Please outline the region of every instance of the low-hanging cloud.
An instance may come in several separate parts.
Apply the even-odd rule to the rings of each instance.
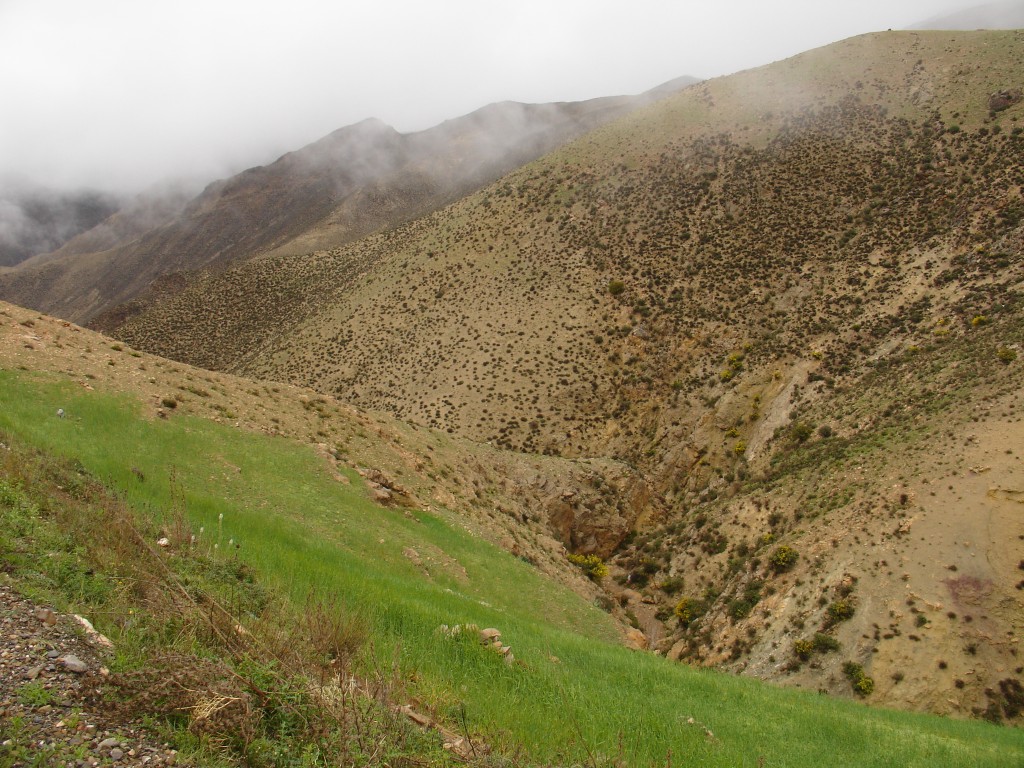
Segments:
[[[72,0],[8,0],[0,5],[0,93],[4,94],[4,118],[0,123],[0,175],[18,172],[45,184],[133,190],[169,175],[201,175],[209,179],[269,161],[345,125],[376,116],[403,132],[421,129],[496,101],[550,102],[643,91],[680,75],[713,76],[755,66],[864,31],[907,26],[924,18],[972,5],[964,0],[873,0],[835,5],[809,1],[722,0],[715,3],[680,3],[667,0],[567,0],[557,3],[529,0],[503,5],[465,1],[427,2],[323,3],[316,0],[294,0],[289,3],[184,0],[171,4],[105,0],[83,3]]]
[[[53,250],[77,234],[91,228],[115,212],[121,206],[121,200],[114,195],[94,191],[60,192],[47,189],[8,186],[0,188],[0,266],[12,266],[33,255],[45,253]]]

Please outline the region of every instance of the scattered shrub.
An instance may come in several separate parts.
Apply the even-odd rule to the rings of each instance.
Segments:
[[[804,422],[799,422],[794,424],[790,433],[792,438],[797,442],[804,442],[811,437],[814,431],[813,426],[810,425]]]
[[[840,650],[840,642],[830,635],[818,632],[811,639],[800,639],[794,642],[794,653],[802,660],[807,661],[814,652],[821,653],[827,653]]]
[[[997,350],[996,356],[999,361],[1008,365],[1017,359],[1017,354],[1015,350],[1005,346],[1000,346]]]
[[[607,289],[609,294],[613,296],[617,296],[623,293],[625,289],[625,283],[619,280],[613,280],[608,283]]]
[[[794,642],[793,649],[795,654],[804,661],[808,660],[815,649],[814,642],[808,639],[799,639]]]
[[[852,682],[854,691],[859,695],[863,697],[869,696],[874,691],[874,682],[872,678],[863,675]]]
[[[834,601],[830,604],[827,610],[827,615],[826,624],[830,626],[849,619],[855,614],[855,608],[851,600],[844,599]]]
[[[840,650],[840,645],[839,641],[830,635],[818,632],[813,636],[813,644],[814,650],[822,653],[826,653]]]
[[[1024,709],[1024,687],[1016,678],[1007,678],[999,682],[999,687],[1002,700],[1002,707],[1007,718],[1013,719],[1019,716]]]
[[[687,627],[704,615],[707,609],[707,604],[702,600],[695,598],[685,597],[676,604],[673,612],[682,626]]]
[[[730,601],[727,611],[733,619],[740,619],[748,617],[753,609],[754,605],[746,599],[741,598]]]
[[[683,579],[678,577],[671,577],[662,581],[659,586],[662,591],[669,595],[674,595],[681,591],[683,587]]]
[[[596,555],[589,555],[569,554],[567,559],[582,570],[588,578],[594,581],[598,581],[608,574],[608,569],[605,563]]]
[[[874,682],[872,678],[866,675],[861,665],[855,662],[848,661],[843,664],[843,673],[848,678],[855,693],[860,696],[865,697],[872,693],[874,689]]]
[[[776,548],[769,557],[769,562],[772,569],[777,573],[788,571],[793,567],[799,558],[798,551],[787,545],[783,545]]]

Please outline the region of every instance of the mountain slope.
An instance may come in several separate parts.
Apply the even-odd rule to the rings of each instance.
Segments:
[[[103,252],[134,241],[151,231],[171,222],[180,215],[198,190],[194,182],[181,180],[160,183],[142,192],[120,205],[118,209],[103,220],[72,238],[53,251],[39,253],[19,265],[20,269],[29,270],[71,257]]]
[[[1024,34],[994,33],[888,33],[859,37],[756,70],[701,84],[593,132],[440,212],[340,249],[296,258],[268,258],[201,281],[123,326],[118,334],[137,346],[200,365],[303,384],[418,423],[529,454],[611,457],[637,469],[653,491],[635,535],[568,544],[612,558],[620,585],[608,584],[653,642],[668,654],[850,695],[843,665],[858,663],[877,680],[876,700],[961,713],[1001,713],[1000,690],[1020,684],[1013,640],[983,646],[984,638],[1016,637],[1024,630],[1014,536],[1024,536],[1014,501],[1022,489],[1018,458],[996,460],[999,446],[1019,442],[1018,353],[1024,340],[1024,214],[1020,88],[1024,85]],[[799,652],[818,632],[843,653]],[[577,517],[596,516],[570,496],[565,505]],[[950,493],[926,487],[947,473]],[[929,537],[907,535],[927,517]],[[964,528],[960,501],[977,511]],[[982,491],[971,466],[992,486]]]
[[[346,243],[437,209],[596,126],[665,94],[659,89],[637,97],[612,97],[577,103],[529,105],[508,102],[489,106],[422,132],[404,135],[374,119],[341,129],[270,164],[212,184],[180,211],[152,209],[144,200],[94,233],[87,233],[71,245],[0,278],[0,297],[79,321],[113,310],[111,317],[98,319],[98,326],[111,327],[159,295],[179,289],[183,275],[266,254],[293,254]],[[667,87],[668,93],[690,82],[684,79]],[[138,231],[148,220],[154,227]],[[134,299],[136,304],[118,307]]]
[[[57,743],[84,735],[108,706],[123,716],[108,726],[122,744],[137,729],[121,730],[126,715],[156,729],[161,743],[193,750],[198,764],[274,764],[302,753],[311,765],[337,765],[377,749],[393,761],[448,765],[439,743],[468,765],[583,763],[646,766],[668,759],[707,767],[752,764],[890,766],[1001,766],[1021,761],[1024,743],[1016,730],[884,710],[691,668],[617,646],[612,619],[592,604],[593,588],[574,568],[564,578],[583,582],[584,601],[543,576],[551,560],[534,546],[510,556],[486,542],[503,523],[526,544],[537,531],[532,501],[506,516],[500,508],[524,481],[508,473],[519,464],[556,483],[549,469],[569,462],[507,454],[355,409],[310,392],[194,369],[138,352],[76,326],[8,305],[0,305],[0,470],[0,558],[3,584],[45,593],[58,610],[89,616],[118,649],[109,673],[90,676],[86,705],[51,735],[62,661],[33,670],[55,639],[36,613],[5,618],[5,639],[24,639],[4,661],[0,717],[5,734],[0,759],[56,763]],[[500,629],[505,651],[485,647],[467,623]],[[406,717],[443,727],[424,739],[409,738]],[[380,461],[392,466],[391,499],[382,498]],[[451,500],[416,495],[429,488],[454,491]],[[84,657],[93,668],[104,662],[95,649]]]
[[[889,302],[888,290],[903,290],[899,272],[913,268],[905,258],[890,268],[882,264],[942,237],[957,240],[944,259],[1014,228],[1018,221],[1017,164],[991,165],[998,158],[1011,158],[1019,140],[1010,130],[1019,106],[998,114],[1007,128],[997,135],[982,127],[990,92],[1021,79],[1018,37],[994,35],[1000,46],[980,60],[993,63],[954,73],[949,68],[980,56],[987,41],[967,35],[951,55],[945,36],[891,35],[866,37],[757,71],[702,85],[593,135],[434,216],[344,249],[299,260],[270,259],[202,284],[189,294],[124,328],[124,336],[175,358],[303,382],[427,424],[537,452],[627,454],[626,441],[615,438],[613,413],[635,390],[673,398],[677,380],[691,391],[723,363],[732,346],[772,335],[761,358],[800,354],[814,342],[805,328],[783,321],[791,312],[822,314],[822,325],[847,323],[851,317],[892,311],[865,296]],[[487,386],[509,398],[506,409],[548,421],[553,410],[569,411],[542,429],[483,415]],[[715,360],[696,342],[713,331]],[[534,365],[504,359],[507,346]],[[610,295],[608,285],[621,280],[622,294]],[[928,269],[936,276],[944,268],[936,258]],[[867,79],[860,62],[875,59]],[[835,294],[827,305],[815,288]],[[1002,54],[1017,70],[1005,71]],[[458,375],[467,365],[476,375]]]

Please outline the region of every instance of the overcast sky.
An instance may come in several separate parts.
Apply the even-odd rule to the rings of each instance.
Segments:
[[[978,4],[980,0],[705,0],[520,0],[502,3],[479,0],[282,0],[0,0],[0,176],[19,174],[42,183],[63,186],[88,184],[107,189],[134,189],[171,175],[198,174],[209,179],[271,160],[343,126],[373,115],[403,131],[419,130],[498,100],[559,101],[642,91],[681,75],[712,77],[767,63],[862,32],[905,27],[942,13]]]

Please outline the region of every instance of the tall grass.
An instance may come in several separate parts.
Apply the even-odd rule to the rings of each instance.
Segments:
[[[177,414],[166,420],[144,418],[135,400],[93,392],[41,375],[0,370],[0,428],[44,450],[75,459],[142,512],[172,525],[176,513],[184,510],[200,535],[196,545],[247,561],[265,580],[300,601],[313,594],[345,606],[369,626],[374,654],[363,663],[396,663],[406,687],[403,695],[419,700],[453,725],[463,720],[492,743],[534,763],[623,762],[630,765],[719,765],[996,766],[1024,764],[1024,735],[1019,730],[883,710],[676,664],[614,645],[615,629],[607,615],[544,578],[530,566],[469,533],[453,515],[387,509],[371,504],[354,472],[348,485],[332,479],[323,461],[308,447]],[[512,666],[471,640],[452,639],[437,633],[438,625],[469,623],[500,628],[517,657]]]

